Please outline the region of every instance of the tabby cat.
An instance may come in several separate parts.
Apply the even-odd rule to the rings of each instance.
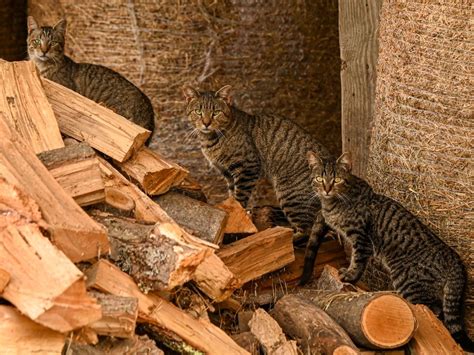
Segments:
[[[463,295],[466,284],[466,272],[461,260],[457,253],[441,240],[412,214],[397,202],[385,196],[375,193],[366,181],[351,174],[351,162],[348,154],[343,154],[337,161],[321,159],[317,154],[308,151],[308,159],[312,172],[312,185],[322,204],[321,210],[325,223],[345,238],[352,246],[352,254],[349,268],[340,270],[342,281],[357,282],[364,271],[369,257],[373,255],[379,257],[388,269],[395,289],[405,298],[411,302],[424,304],[431,308],[443,321],[455,339],[464,347],[472,349],[473,344],[464,331],[462,319]],[[313,235],[307,245],[303,277],[301,283],[306,283],[311,276],[316,255],[312,251]]]
[[[149,98],[134,85],[118,73],[104,66],[84,63],[77,63],[64,54],[66,21],[62,20],[52,27],[39,27],[34,17],[28,16],[28,37],[27,41],[29,57],[36,65],[42,76],[69,88],[90,99],[105,106],[135,123],[153,132],[154,124],[154,112]]]
[[[305,155],[307,150],[314,150],[326,157],[330,157],[327,149],[316,142],[313,137],[292,121],[275,115],[251,115],[240,110],[232,105],[231,88],[228,84],[216,92],[199,92],[188,85],[182,89],[187,100],[187,115],[195,127],[194,131],[199,137],[203,154],[207,159],[225,178],[228,184],[229,193],[245,208],[259,177],[266,176],[272,184],[281,207],[295,231],[295,241],[303,239],[308,236],[315,214],[321,208],[317,198],[310,198],[311,184],[310,172]]]

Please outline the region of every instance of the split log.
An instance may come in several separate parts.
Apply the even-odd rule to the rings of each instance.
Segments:
[[[245,331],[247,332],[238,333],[240,334],[231,335],[231,338],[240,346],[251,354],[254,355],[260,355],[260,344],[258,340],[255,336],[254,334],[249,331]]]
[[[282,354],[280,355],[290,354],[298,355],[296,341],[288,341],[283,333],[282,329],[274,319],[265,311],[259,308],[254,313],[252,318],[249,323],[251,331],[259,341],[266,354],[271,355]]]
[[[46,167],[51,174],[69,195],[81,206],[85,206],[105,201],[105,191],[98,159],[93,149],[86,143],[80,143],[49,151],[38,154],[38,157]]]
[[[47,225],[41,218],[38,205],[22,191],[15,187],[7,184],[4,180],[0,180],[0,205],[4,213],[0,217],[0,267],[10,274],[11,279],[3,291],[2,297],[9,301],[30,318],[39,323],[56,330],[64,332],[81,327],[100,317],[100,308],[93,299],[87,296],[82,274],[68,258],[51,244],[49,240],[41,234],[40,227]]]
[[[111,257],[117,265],[137,282],[145,293],[155,290],[170,290],[185,283],[191,279],[197,266],[211,253],[211,249],[184,242],[180,236],[164,229],[160,231],[160,222],[155,225],[143,224],[131,219],[117,217],[103,213],[93,215],[94,219],[106,227],[108,231],[111,248]]]
[[[0,81],[2,84],[0,87],[0,112],[3,112],[4,117],[12,129],[15,129],[33,151],[37,153],[53,149],[64,147],[64,145],[54,113],[43,90],[42,84],[36,69],[35,65],[32,61],[10,62],[0,61]]]
[[[340,324],[358,345],[371,349],[393,349],[405,345],[413,336],[416,326],[416,321],[408,303],[404,299],[393,293],[381,292],[330,292],[307,289],[297,291],[298,295],[321,308],[339,324]]]
[[[64,346],[66,335],[47,328],[34,322],[23,315],[16,309],[10,306],[0,305],[0,347],[2,354],[60,354]]]
[[[74,343],[69,344],[64,353],[64,355],[133,355],[139,354],[154,355],[164,355],[164,352],[156,346],[155,342],[150,339],[145,335],[137,336],[131,339],[124,339],[104,338],[97,344],[93,346]]]
[[[273,317],[283,329],[286,334],[296,340],[299,346],[305,354],[359,354],[359,351],[350,338],[340,326],[321,309],[310,302],[299,296],[293,295],[287,295],[279,300],[271,313]]]
[[[250,328],[249,323],[252,318],[254,314],[254,311],[246,310],[237,313],[238,323],[239,330],[242,332],[250,331]]]
[[[193,291],[188,287],[184,286],[178,288],[172,295],[172,302],[181,309],[185,311],[193,317],[193,318],[210,322],[208,311],[215,312],[215,308],[209,301],[199,294]]]
[[[109,247],[105,230],[90,218],[61,187],[23,140],[12,132],[6,124],[0,113],[0,161],[0,175],[9,183],[25,190],[39,205],[44,218],[48,225],[48,231],[54,244],[74,262],[90,259],[108,251]]]
[[[111,110],[61,85],[44,78],[42,78],[44,89],[49,102],[51,105],[62,133],[72,137],[80,141],[86,141],[92,147],[120,162],[126,161],[129,158],[144,145],[151,132],[135,124],[123,117],[115,113]]]
[[[3,269],[0,269],[0,297],[3,292],[5,288],[8,284],[11,278],[9,273]]]
[[[105,202],[111,206],[120,210],[124,212],[133,212],[135,209],[135,203],[133,199],[126,194],[120,190],[116,189],[112,187],[108,187],[105,191]]]
[[[293,249],[293,233],[291,229],[280,227],[276,227],[255,234],[225,246],[216,253],[227,267],[244,283],[281,268],[295,260]]]
[[[133,280],[114,265],[104,260],[101,260],[85,272],[88,278],[88,286],[98,290],[116,295],[128,297],[136,297],[138,300],[138,316],[140,322],[150,323],[160,328],[163,334],[167,334],[171,337],[178,337],[193,347],[209,354],[249,354],[241,348],[226,334],[220,329],[208,322],[196,320],[167,301],[156,295],[151,294],[147,295],[143,294]]]
[[[445,354],[460,355],[465,354],[461,348],[454,340],[443,324],[433,313],[429,308],[423,305],[411,305],[411,308],[414,314],[418,324],[418,326],[413,337],[408,346],[411,353],[418,355]]]
[[[100,335],[112,336],[120,338],[133,338],[135,335],[135,330],[138,313],[138,299],[134,297],[125,297],[112,295],[108,295],[98,292],[91,292],[90,295],[96,299],[101,307],[102,313],[102,318],[88,325],[88,327],[97,334]]]
[[[203,191],[203,187],[195,180],[188,175],[180,184],[173,189],[173,190],[183,194],[194,199],[207,203],[207,198]]]
[[[228,234],[232,233],[241,234],[253,234],[258,232],[249,215],[246,211],[235,198],[230,197],[224,201],[216,206],[217,207],[227,212],[228,214],[228,218],[224,228],[224,233]]]
[[[191,235],[179,227],[173,219],[156,203],[152,200],[136,186],[130,182],[111,165],[103,159],[99,158],[102,172],[106,188],[106,197],[108,188],[112,188],[121,192],[131,198],[134,202],[135,207],[134,214],[137,220],[154,223],[161,222],[164,227],[177,235],[181,235],[185,242],[215,248],[215,245],[195,237]],[[228,269],[225,265],[215,254],[211,254],[197,268],[193,278],[198,287],[205,293],[214,300],[219,301],[229,297],[235,288],[239,287],[240,283]]]
[[[364,291],[359,288],[353,284],[341,281],[338,270],[330,265],[325,265],[323,270],[320,276],[317,281],[316,288],[318,290],[331,291],[335,292],[340,291],[352,291],[356,292],[359,291]]]
[[[179,185],[187,175],[188,171],[177,164],[166,159],[156,152],[146,147],[142,147],[129,159],[126,162],[118,164],[119,169],[133,180],[137,182],[148,195],[159,195],[168,192],[171,187]]]
[[[227,213],[217,208],[179,193],[171,191],[163,195],[153,198],[166,212],[170,217],[174,219],[177,223],[191,234],[211,243],[220,244],[222,240],[224,232],[224,228],[227,220]]]

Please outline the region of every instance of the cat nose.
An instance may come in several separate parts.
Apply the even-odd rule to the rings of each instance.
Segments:
[[[42,43],[40,48],[43,55],[44,55],[49,51],[50,47],[48,44]]]
[[[211,122],[210,120],[203,120],[202,123],[203,121],[203,125],[207,128],[210,126]]]

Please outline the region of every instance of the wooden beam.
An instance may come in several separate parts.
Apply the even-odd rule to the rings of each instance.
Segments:
[[[379,16],[382,0],[339,0],[339,36],[342,65],[341,70],[342,106],[342,127],[343,151],[350,152],[354,163],[352,171],[356,176],[365,177],[367,167],[371,125],[374,113],[376,70],[378,54],[378,34]]]
[[[10,306],[0,305],[0,349],[3,354],[60,354],[64,346],[66,335],[56,331],[47,328],[34,322],[22,314],[16,309]]]
[[[295,260],[293,249],[293,233],[290,228],[276,227],[255,234],[225,246],[216,253],[227,267],[244,283],[257,278],[265,274],[279,269],[289,264]]]
[[[177,164],[167,160],[158,153],[146,147],[142,147],[129,159],[125,162],[116,164],[122,172],[140,185],[145,193],[149,195],[160,195],[168,192],[171,187],[179,185],[184,179],[188,175],[188,171]]]
[[[224,229],[224,233],[253,234],[258,232],[249,215],[246,211],[235,198],[230,197],[224,201],[216,206],[217,207],[227,212],[228,216]]]
[[[144,145],[151,132],[135,124],[123,117],[115,113],[111,110],[61,85],[44,78],[42,80],[45,92],[55,114],[61,132],[80,141],[86,141],[92,147],[120,162],[127,160],[129,158]]]
[[[103,253],[107,253],[109,249],[107,235],[104,229],[89,217],[62,188],[32,151],[28,147],[25,141],[12,132],[4,120],[4,116],[0,113],[0,161],[0,175],[9,183],[17,186],[25,191],[38,203],[45,221],[48,225],[48,231],[54,244],[74,262],[91,259]]]
[[[79,205],[85,206],[105,201],[105,187],[102,178],[98,159],[93,149],[86,143],[80,143],[40,153],[38,157],[46,167],[51,174],[67,193],[69,193]]]
[[[35,153],[38,153],[49,150],[64,147],[64,145],[54,113],[43,90],[42,84],[36,69],[35,64],[31,61],[12,62],[0,61],[0,81],[2,84],[0,87],[0,112],[3,112],[4,118],[9,125],[24,139]]]
[[[130,277],[121,271],[114,265],[102,259],[85,272],[88,279],[88,286],[117,296],[134,297],[138,298],[139,321],[153,324],[161,328],[163,332],[167,332],[179,337],[192,346],[210,355],[214,354],[218,355],[225,354],[249,354],[237,345],[225,332],[208,322],[196,320],[181,310],[159,296],[151,294],[146,295],[141,292],[138,287]]]

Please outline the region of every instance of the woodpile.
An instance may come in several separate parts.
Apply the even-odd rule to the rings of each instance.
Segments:
[[[359,354],[363,350],[385,351],[405,347],[419,354],[430,354],[440,348],[455,354],[460,351],[443,326],[427,308],[410,305],[396,294],[365,292],[360,287],[340,282],[336,267],[348,266],[342,245],[333,239],[322,244],[314,270],[319,279],[304,289],[297,286],[303,265],[304,251],[294,248],[292,230],[268,220],[257,229],[250,214],[231,198],[217,205],[211,205],[190,196],[199,196],[199,185],[187,177],[188,171],[144,146],[149,133],[109,110],[63,87],[40,78],[29,62],[0,62],[0,73],[8,82],[1,88],[0,113],[0,299],[0,348],[8,353],[123,354],[141,353],[160,354],[170,349],[182,353],[231,354]]]

